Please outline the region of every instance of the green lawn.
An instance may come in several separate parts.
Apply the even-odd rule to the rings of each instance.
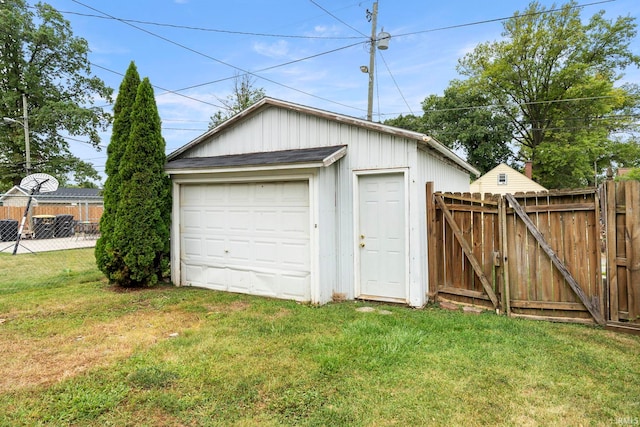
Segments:
[[[351,425],[355,426],[464,425],[638,425],[640,421],[640,338],[591,327],[510,319],[493,314],[471,315],[432,308],[414,310],[402,306],[345,302],[318,307],[290,302],[188,288],[165,287],[125,292],[109,287],[85,261],[66,262],[64,269],[38,255],[39,273],[19,265],[27,258],[0,256],[0,271],[25,272],[26,280],[0,273],[0,425],[149,426],[254,425]],[[91,249],[73,253],[75,257],[91,259]],[[356,310],[364,306],[375,308],[370,313]]]

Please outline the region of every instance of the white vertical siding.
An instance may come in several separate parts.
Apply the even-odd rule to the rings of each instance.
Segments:
[[[407,141],[398,138],[355,126],[280,108],[268,108],[213,136],[211,140],[201,143],[184,153],[183,157],[202,157],[259,152],[309,148],[349,144],[350,165],[353,169],[362,168],[376,168],[399,167],[407,164]]]
[[[318,300],[322,302],[327,302],[331,300],[339,282],[338,277],[338,265],[339,257],[336,249],[338,241],[338,237],[336,231],[338,227],[337,203],[336,202],[338,185],[337,184],[338,168],[334,165],[330,167],[321,169],[318,175],[318,218],[314,225],[316,233],[318,237],[318,275],[319,291]]]

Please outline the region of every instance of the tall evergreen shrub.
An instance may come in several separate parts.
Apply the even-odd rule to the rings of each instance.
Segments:
[[[169,253],[170,183],[164,172],[165,156],[165,142],[161,134],[161,124],[155,101],[153,89],[148,78],[144,78],[138,87],[135,101],[131,113],[131,128],[127,144],[119,163],[120,191],[112,243],[115,252],[122,256],[123,264],[111,277],[118,285],[127,287],[140,286],[152,286],[160,280],[168,265]]]
[[[105,171],[107,176],[103,190],[104,210],[100,220],[101,235],[96,244],[95,255],[97,266],[111,281],[114,279],[113,274],[123,268],[122,254],[114,250],[113,237],[116,222],[117,208],[120,198],[121,177],[119,172],[121,159],[123,155],[128,141],[131,128],[131,114],[140,82],[140,78],[134,62],[132,60],[121,83],[114,108],[114,120],[110,142],[107,148],[107,159]]]

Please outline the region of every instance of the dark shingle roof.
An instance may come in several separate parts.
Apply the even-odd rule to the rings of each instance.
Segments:
[[[44,197],[61,198],[68,198],[91,199],[101,199],[102,197],[100,189],[86,188],[67,188],[59,187],[56,191],[44,193],[36,193],[36,194],[40,200]],[[26,194],[30,191],[25,190]]]
[[[299,149],[231,155],[227,155],[207,157],[184,158],[171,161],[166,164],[166,169],[192,169],[207,168],[230,167],[240,167],[289,164],[322,162],[329,157],[343,149],[345,145],[323,147],[304,149]]]

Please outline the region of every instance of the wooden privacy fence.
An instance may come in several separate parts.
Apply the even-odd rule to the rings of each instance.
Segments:
[[[427,184],[429,247],[429,278],[432,295],[436,298],[493,309],[511,316],[519,316],[549,320],[603,324],[620,320],[637,320],[639,308],[640,266],[639,186],[608,182],[602,205],[606,214],[601,215],[600,191],[593,189],[529,194],[495,195],[434,193],[432,183]],[[608,225],[606,234],[609,244],[603,253],[603,226]],[[603,278],[603,260],[609,266],[606,272],[612,287]]]
[[[30,217],[37,215],[73,215],[75,220],[82,221],[98,222],[101,217],[103,210],[103,205],[86,204],[88,205],[46,205],[32,206],[29,213]],[[17,206],[0,206],[0,220],[7,219],[20,220],[24,214],[25,207]]]

